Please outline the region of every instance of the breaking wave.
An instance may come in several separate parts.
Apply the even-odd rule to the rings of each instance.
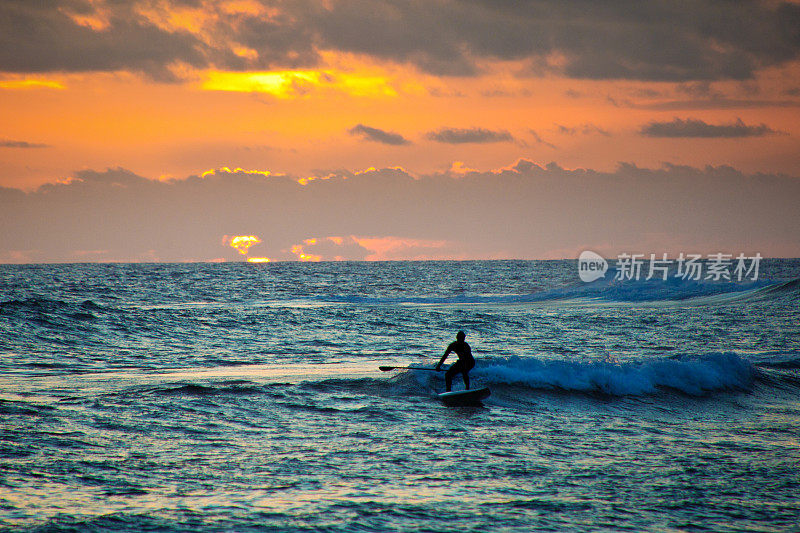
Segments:
[[[593,302],[624,303],[672,301],[699,303],[717,303],[728,300],[774,298],[783,295],[798,295],[800,291],[800,279],[788,281],[762,280],[741,282],[694,280],[671,277],[666,280],[616,280],[610,275],[608,279],[601,279],[591,283],[571,285],[529,294],[495,295],[460,295],[449,297],[434,296],[384,297],[338,296],[317,299],[321,301],[360,304],[418,304],[441,305],[476,304],[515,304],[559,302]]]
[[[693,396],[701,396],[720,391],[746,391],[751,389],[761,373],[752,363],[734,353],[710,353],[697,356],[687,356],[661,357],[648,360],[624,362],[560,360],[548,360],[516,357],[487,359],[480,362],[470,375],[484,386],[520,386],[536,390],[617,396],[644,396],[672,392]],[[429,373],[419,378],[427,379]]]

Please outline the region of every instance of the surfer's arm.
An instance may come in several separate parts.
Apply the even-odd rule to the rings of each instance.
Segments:
[[[435,368],[437,371],[440,370],[441,365],[443,364],[452,350],[452,345],[453,344],[449,345],[444,354]]]

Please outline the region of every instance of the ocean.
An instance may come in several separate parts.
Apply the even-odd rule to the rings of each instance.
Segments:
[[[613,270],[592,284],[579,281],[576,261],[519,261],[0,265],[0,529],[12,531],[700,531],[798,531],[800,509],[800,260],[764,259],[757,280],[613,279]],[[435,398],[444,388],[443,374],[424,370],[379,371],[380,364],[432,368],[459,330],[464,330],[478,363],[470,375],[474,387],[488,386],[493,394],[479,407],[447,407]]]

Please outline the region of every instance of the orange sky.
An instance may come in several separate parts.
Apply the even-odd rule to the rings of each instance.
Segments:
[[[223,167],[283,174],[302,180],[342,170],[401,167],[415,176],[465,168],[486,171],[505,167],[522,158],[544,165],[552,161],[567,169],[613,170],[621,161],[655,169],[665,163],[698,167],[728,165],[747,173],[800,173],[800,44],[790,20],[800,20],[797,5],[767,2],[722,11],[715,3],[698,2],[692,23],[668,3],[653,2],[633,14],[610,6],[586,6],[586,14],[546,0],[519,7],[497,4],[431,2],[427,4],[344,1],[278,3],[249,0],[198,3],[193,7],[166,1],[140,1],[121,4],[87,0],[42,7],[12,0],[0,7],[7,29],[0,35],[0,186],[33,191],[42,184],[63,181],[79,171],[122,167],[148,179],[182,179]]]
[[[514,79],[501,72],[470,79],[430,76],[394,66],[386,71],[372,66],[364,95],[341,84],[309,81],[300,93],[260,92],[275,88],[233,84],[204,85],[203,78],[220,74],[214,71],[192,73],[200,79],[170,84],[153,82],[125,72],[6,76],[6,80],[34,80],[42,84],[0,84],[3,139],[47,146],[32,148],[0,147],[1,185],[27,189],[68,176],[76,169],[121,166],[155,179],[164,176],[182,177],[227,165],[303,176],[327,169],[401,166],[420,173],[450,168],[455,161],[483,170],[502,167],[523,156],[543,163],[554,161],[566,167],[609,169],[622,160],[652,167],[667,162],[697,166],[728,164],[744,170],[800,174],[800,100],[781,95],[782,86],[764,74],[758,98],[748,97],[738,83],[723,82],[713,85],[730,99],[742,100],[738,109],[681,109],[692,105],[677,84],[621,81],[579,81],[560,78]],[[729,124],[741,119],[747,125],[765,124],[777,133],[756,137],[732,138],[649,138],[638,133],[642,126],[652,121],[670,121],[676,118],[695,118],[714,125]],[[426,138],[426,133],[442,128],[479,128],[510,133],[512,140],[488,143],[443,144]],[[358,123],[402,135],[410,144],[390,145],[367,141],[348,132]],[[331,71],[336,78],[359,80],[359,64],[352,59],[353,72]],[[653,107],[673,102],[675,107],[663,111]],[[640,92],[657,91],[659,96],[641,97]],[[247,77],[247,73],[230,73],[230,79]],[[313,77],[322,71],[308,70],[303,73]]]

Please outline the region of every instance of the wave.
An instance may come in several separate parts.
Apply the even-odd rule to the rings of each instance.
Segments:
[[[768,297],[770,298],[784,296],[796,296],[800,295],[800,278],[792,280],[772,283],[755,291],[754,296],[757,297]]]
[[[0,415],[5,416],[35,416],[39,417],[48,415],[54,410],[53,406],[38,404],[32,402],[17,400],[9,400],[0,398]]]
[[[651,396],[670,392],[693,396],[703,396],[720,391],[750,391],[761,372],[750,362],[734,353],[711,353],[696,356],[682,355],[627,362],[559,360],[546,360],[516,357],[481,360],[469,376],[485,386],[522,387],[526,389],[611,396]],[[429,379],[420,373],[419,379]]]
[[[63,300],[38,297],[32,297],[25,299],[16,299],[0,302],[0,310],[21,310],[51,312],[60,310],[72,307],[87,310],[102,310],[106,308],[97,304],[91,300],[85,300],[81,302],[67,302]]]
[[[672,394],[700,397],[726,392],[752,392],[758,384],[769,387],[777,383],[800,386],[800,379],[793,371],[800,367],[800,359],[793,357],[749,359],[733,352],[713,352],[698,355],[682,354],[621,362],[604,360],[546,359],[513,356],[480,359],[470,375],[474,382],[500,392],[507,391],[516,396],[524,393],[547,392],[614,397],[642,397]],[[443,373],[430,372],[430,367],[420,365],[420,371],[411,370],[383,376],[328,376],[296,382],[258,383],[246,380],[226,380],[218,382],[187,381],[162,384],[139,392],[170,396],[265,395],[280,399],[287,395],[321,394],[337,399],[365,396],[400,397],[429,396],[442,389]],[[458,388],[460,381],[458,377],[455,382]]]
[[[771,361],[759,363],[758,366],[771,368],[782,369],[800,369],[800,359],[793,359],[785,361]]]
[[[796,370],[800,369],[800,350],[782,350],[780,351],[763,352],[758,355],[758,360],[755,364],[761,368],[768,368],[790,370]]]
[[[50,326],[59,326],[53,320],[64,319],[68,321],[87,321],[96,320],[98,312],[103,312],[107,309],[90,300],[85,300],[81,302],[69,302],[61,300],[37,297],[9,300],[0,302],[0,316],[9,316],[25,318],[41,325]]]
[[[0,314],[8,314],[14,312],[54,312],[59,311],[69,306],[68,303],[62,300],[49,299],[45,298],[32,297],[25,299],[17,299],[0,302]]]
[[[673,301],[700,304],[746,299],[772,298],[783,295],[797,296],[800,292],[800,279],[788,281],[763,280],[740,282],[693,280],[671,277],[666,280],[617,280],[612,276],[589,283],[580,283],[529,294],[475,295],[461,295],[449,297],[437,296],[379,297],[351,296],[317,297],[317,301],[340,303],[369,304],[417,304],[426,305],[493,304],[580,303],[615,303],[662,302]]]
[[[800,279],[784,280],[765,279],[742,282],[695,280],[670,277],[665,280],[617,280],[612,268],[605,277],[590,283],[579,282],[527,294],[461,294],[453,296],[426,296],[420,295],[394,296],[326,295],[304,298],[301,302],[319,305],[330,303],[373,305],[456,305],[593,304],[681,302],[690,305],[713,305],[727,302],[772,300],[780,298],[797,298],[800,294]],[[100,305],[91,300],[75,302],[39,297],[0,301],[0,316],[17,316],[45,326],[60,326],[62,321],[69,323],[93,321],[122,310],[117,308]],[[181,308],[192,304],[181,303],[166,306],[170,308]],[[268,300],[269,304],[292,301],[278,299]]]
[[[248,381],[238,380],[223,382],[219,384],[177,383],[150,388],[148,392],[154,394],[170,396],[202,396],[225,395],[240,395],[259,394],[265,392],[265,388]]]

